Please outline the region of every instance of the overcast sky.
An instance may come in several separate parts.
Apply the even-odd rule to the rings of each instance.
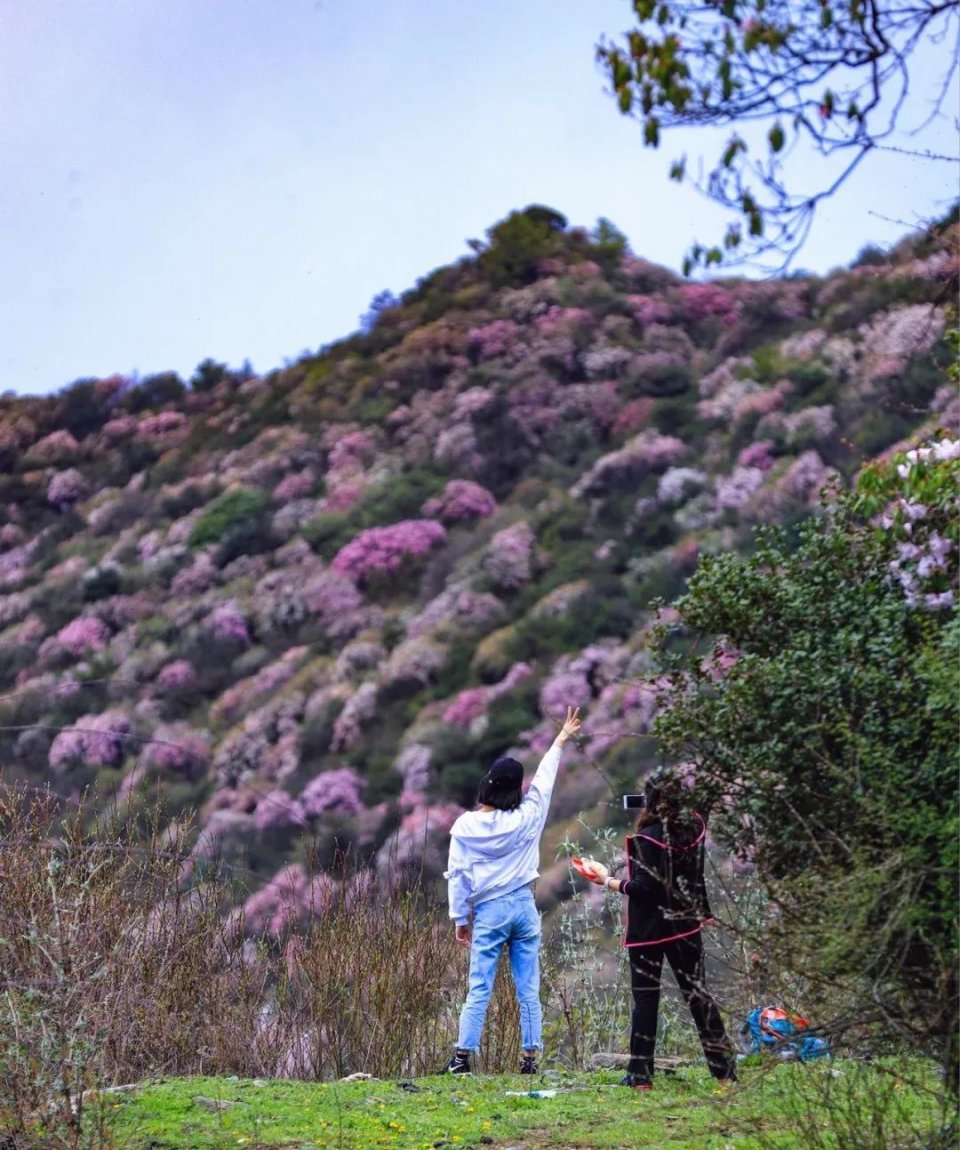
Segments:
[[[684,137],[656,152],[642,148],[638,125],[618,115],[594,61],[595,43],[631,25],[627,0],[0,0],[0,390],[42,394],[84,377],[176,370],[186,378],[206,356],[265,372],[352,331],[377,291],[403,291],[430,270],[466,254],[466,242],[512,210],[534,202],[549,204],[584,226],[605,215],[625,232],[635,253],[677,269],[691,239],[717,240],[724,220],[715,208],[666,179],[671,156],[696,149],[696,137]],[[891,243],[914,221],[944,212],[958,192],[957,169],[887,154],[869,162],[824,211],[798,264],[819,272],[850,261],[867,242]],[[928,45],[910,112],[919,123],[953,45]],[[957,125],[946,116],[908,144],[956,154]]]

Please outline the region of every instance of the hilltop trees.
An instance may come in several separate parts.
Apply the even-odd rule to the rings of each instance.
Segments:
[[[924,114],[932,121],[947,100],[954,76],[960,4],[957,0],[743,0],[634,0],[632,7],[639,23],[617,42],[602,42],[596,51],[621,111],[642,121],[644,144],[658,148],[663,131],[685,126],[731,126],[715,160],[704,165],[705,171],[690,172],[685,157],[672,162],[671,177],[688,181],[735,215],[720,245],[692,248],[689,265],[720,263],[737,254],[764,255],[787,260],[802,246],[819,203],[833,194],[869,153],[890,143],[903,118],[904,104],[918,69],[917,49],[943,50],[942,74],[930,77],[938,86]],[[826,160],[811,189],[796,180],[801,162],[812,153]],[[956,164],[956,157],[924,154],[923,158]],[[787,171],[793,152],[796,166]]]

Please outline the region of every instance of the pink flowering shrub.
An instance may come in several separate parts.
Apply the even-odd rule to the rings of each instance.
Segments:
[[[524,519],[496,533],[491,540],[482,563],[484,572],[488,575],[495,587],[508,591],[517,590],[531,580],[534,572],[536,539],[532,528]]]
[[[391,653],[382,671],[384,682],[388,684],[407,682],[414,682],[425,685],[433,681],[437,673],[444,665],[447,655],[447,647],[429,635],[421,635],[401,642]]]
[[[518,325],[511,320],[495,320],[470,330],[468,334],[468,343],[473,348],[478,360],[483,361],[502,356],[516,349],[521,331]]]
[[[490,516],[497,508],[497,502],[491,493],[479,484],[469,480],[454,479],[447,484],[440,496],[427,500],[421,510],[423,515],[430,519],[438,519],[451,523]]]
[[[426,792],[430,777],[433,753],[430,747],[420,743],[412,743],[401,751],[394,765],[396,770],[403,780],[403,788],[398,801],[401,809],[420,805]]]
[[[84,499],[88,493],[89,489],[87,482],[83,475],[75,468],[70,468],[53,476],[48,486],[47,493],[47,500],[60,511]]]
[[[460,692],[447,706],[442,714],[442,721],[468,729],[474,721],[485,713],[496,699],[510,692],[520,683],[532,676],[533,670],[529,664],[520,662],[514,665],[503,679],[495,684],[468,688]]]
[[[193,667],[188,661],[180,659],[166,665],[160,672],[157,678],[157,684],[162,691],[173,692],[189,689],[196,681],[196,674]]]
[[[327,874],[309,877],[301,864],[291,864],[280,871],[259,890],[250,896],[243,905],[242,918],[247,932],[252,935],[264,934],[276,938],[300,923],[322,915],[332,904],[336,888],[333,880]]]
[[[404,867],[409,866],[428,877],[438,877],[445,868],[449,831],[463,809],[449,802],[430,806],[418,806],[403,818],[396,832],[383,846],[377,856],[377,867],[386,878],[395,880]]]
[[[647,295],[638,294],[629,296],[626,301],[637,323],[642,326],[646,326],[652,323],[669,323],[672,316],[672,307],[661,298]]]
[[[353,768],[345,767],[324,772],[312,779],[306,786],[300,796],[302,808],[307,817],[318,817],[329,811],[334,811],[348,815],[356,815],[364,808],[361,796],[364,784],[361,778]]]
[[[374,683],[368,682],[360,685],[350,697],[335,721],[330,749],[334,752],[342,752],[355,745],[360,739],[363,727],[371,722],[376,714],[377,688]]]
[[[716,506],[722,509],[739,510],[749,502],[764,480],[764,471],[759,468],[738,466],[730,475],[718,477],[716,481]]]
[[[158,727],[154,732],[150,740],[145,743],[140,753],[139,760],[144,767],[159,772],[176,774],[192,780],[202,778],[206,773],[210,759],[209,741],[206,734],[179,722]]]
[[[58,632],[56,638],[60,645],[76,658],[92,653],[99,653],[105,649],[110,637],[109,629],[101,619],[91,615],[86,615],[75,618]]]
[[[649,474],[664,470],[679,461],[687,451],[686,445],[678,438],[648,431],[633,438],[622,448],[601,457],[571,488],[571,493],[577,497],[598,495],[610,490],[632,485]]]
[[[375,574],[392,573],[398,571],[410,558],[424,555],[446,539],[446,531],[440,522],[430,519],[401,521],[386,527],[368,528],[338,551],[331,564],[333,570],[348,577],[360,585]]]
[[[311,495],[316,485],[316,477],[312,468],[307,467],[300,471],[291,473],[284,477],[274,488],[273,497],[278,501],[285,502],[306,497]]]
[[[74,437],[68,430],[59,429],[52,432],[35,443],[29,448],[26,454],[27,461],[33,464],[53,464],[70,460],[76,457],[79,450],[79,445]]]
[[[191,565],[177,572],[170,584],[170,590],[176,596],[192,596],[200,594],[213,586],[217,576],[217,568],[210,553],[204,552],[197,556]]]
[[[463,633],[480,634],[502,623],[506,617],[506,610],[501,600],[491,592],[479,592],[453,585],[443,591],[426,605],[423,610],[406,624],[406,635],[411,638],[430,632],[451,630]]]
[[[686,322],[695,322],[712,316],[728,322],[737,316],[741,305],[730,290],[714,283],[687,283],[678,288],[676,293],[681,313]]]
[[[259,833],[278,828],[299,828],[306,825],[307,819],[301,803],[283,790],[273,790],[264,794],[258,799],[254,814],[254,828]]]
[[[63,775],[73,766],[79,763],[92,767],[118,767],[126,757],[127,741],[133,727],[128,716],[119,711],[108,711],[101,714],[90,714],[77,719],[74,725],[59,732],[50,747],[48,760],[50,768],[56,775]]]
[[[138,429],[138,420],[133,415],[121,415],[106,422],[102,429],[102,434],[108,441],[115,442],[133,435]]]
[[[757,468],[763,471],[768,471],[774,462],[772,451],[774,445],[772,441],[764,439],[750,444],[741,451],[737,458],[738,466],[749,468]]]
[[[248,646],[250,642],[250,635],[245,618],[234,603],[226,603],[213,611],[205,625],[217,639],[234,642],[242,646]]]
[[[189,422],[187,416],[180,411],[168,410],[145,416],[139,421],[136,431],[137,437],[142,440],[169,443],[182,440],[189,431]]]

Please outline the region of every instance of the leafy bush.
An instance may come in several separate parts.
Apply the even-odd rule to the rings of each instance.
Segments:
[[[210,503],[194,525],[189,537],[191,547],[203,547],[219,543],[232,533],[246,529],[251,519],[259,521],[269,504],[269,497],[262,492],[244,488],[240,488],[223,493]]]

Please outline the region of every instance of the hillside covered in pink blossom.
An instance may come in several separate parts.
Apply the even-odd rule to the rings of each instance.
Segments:
[[[659,599],[670,603],[704,554],[748,548],[758,524],[795,524],[815,511],[826,483],[848,483],[867,460],[960,421],[957,393],[945,374],[958,274],[957,218],[827,277],[689,282],[632,254],[611,225],[579,230],[548,209],[530,208],[498,223],[472,257],[429,274],[400,298],[379,297],[357,334],[261,377],[206,361],[189,382],[172,375],[78,381],[50,398],[0,398],[0,782],[50,786],[68,802],[90,786],[135,819],[162,790],[170,823],[190,822],[193,861],[219,856],[249,873],[244,927],[278,933],[293,919],[321,912],[332,881],[323,869],[347,848],[371,868],[444,868],[447,831],[494,756],[509,752],[534,767],[569,703],[585,712],[583,746],[569,752],[551,813],[558,826],[630,789],[658,760],[648,735],[657,696],[645,644]],[[544,899],[558,898],[562,883],[545,851]]]

